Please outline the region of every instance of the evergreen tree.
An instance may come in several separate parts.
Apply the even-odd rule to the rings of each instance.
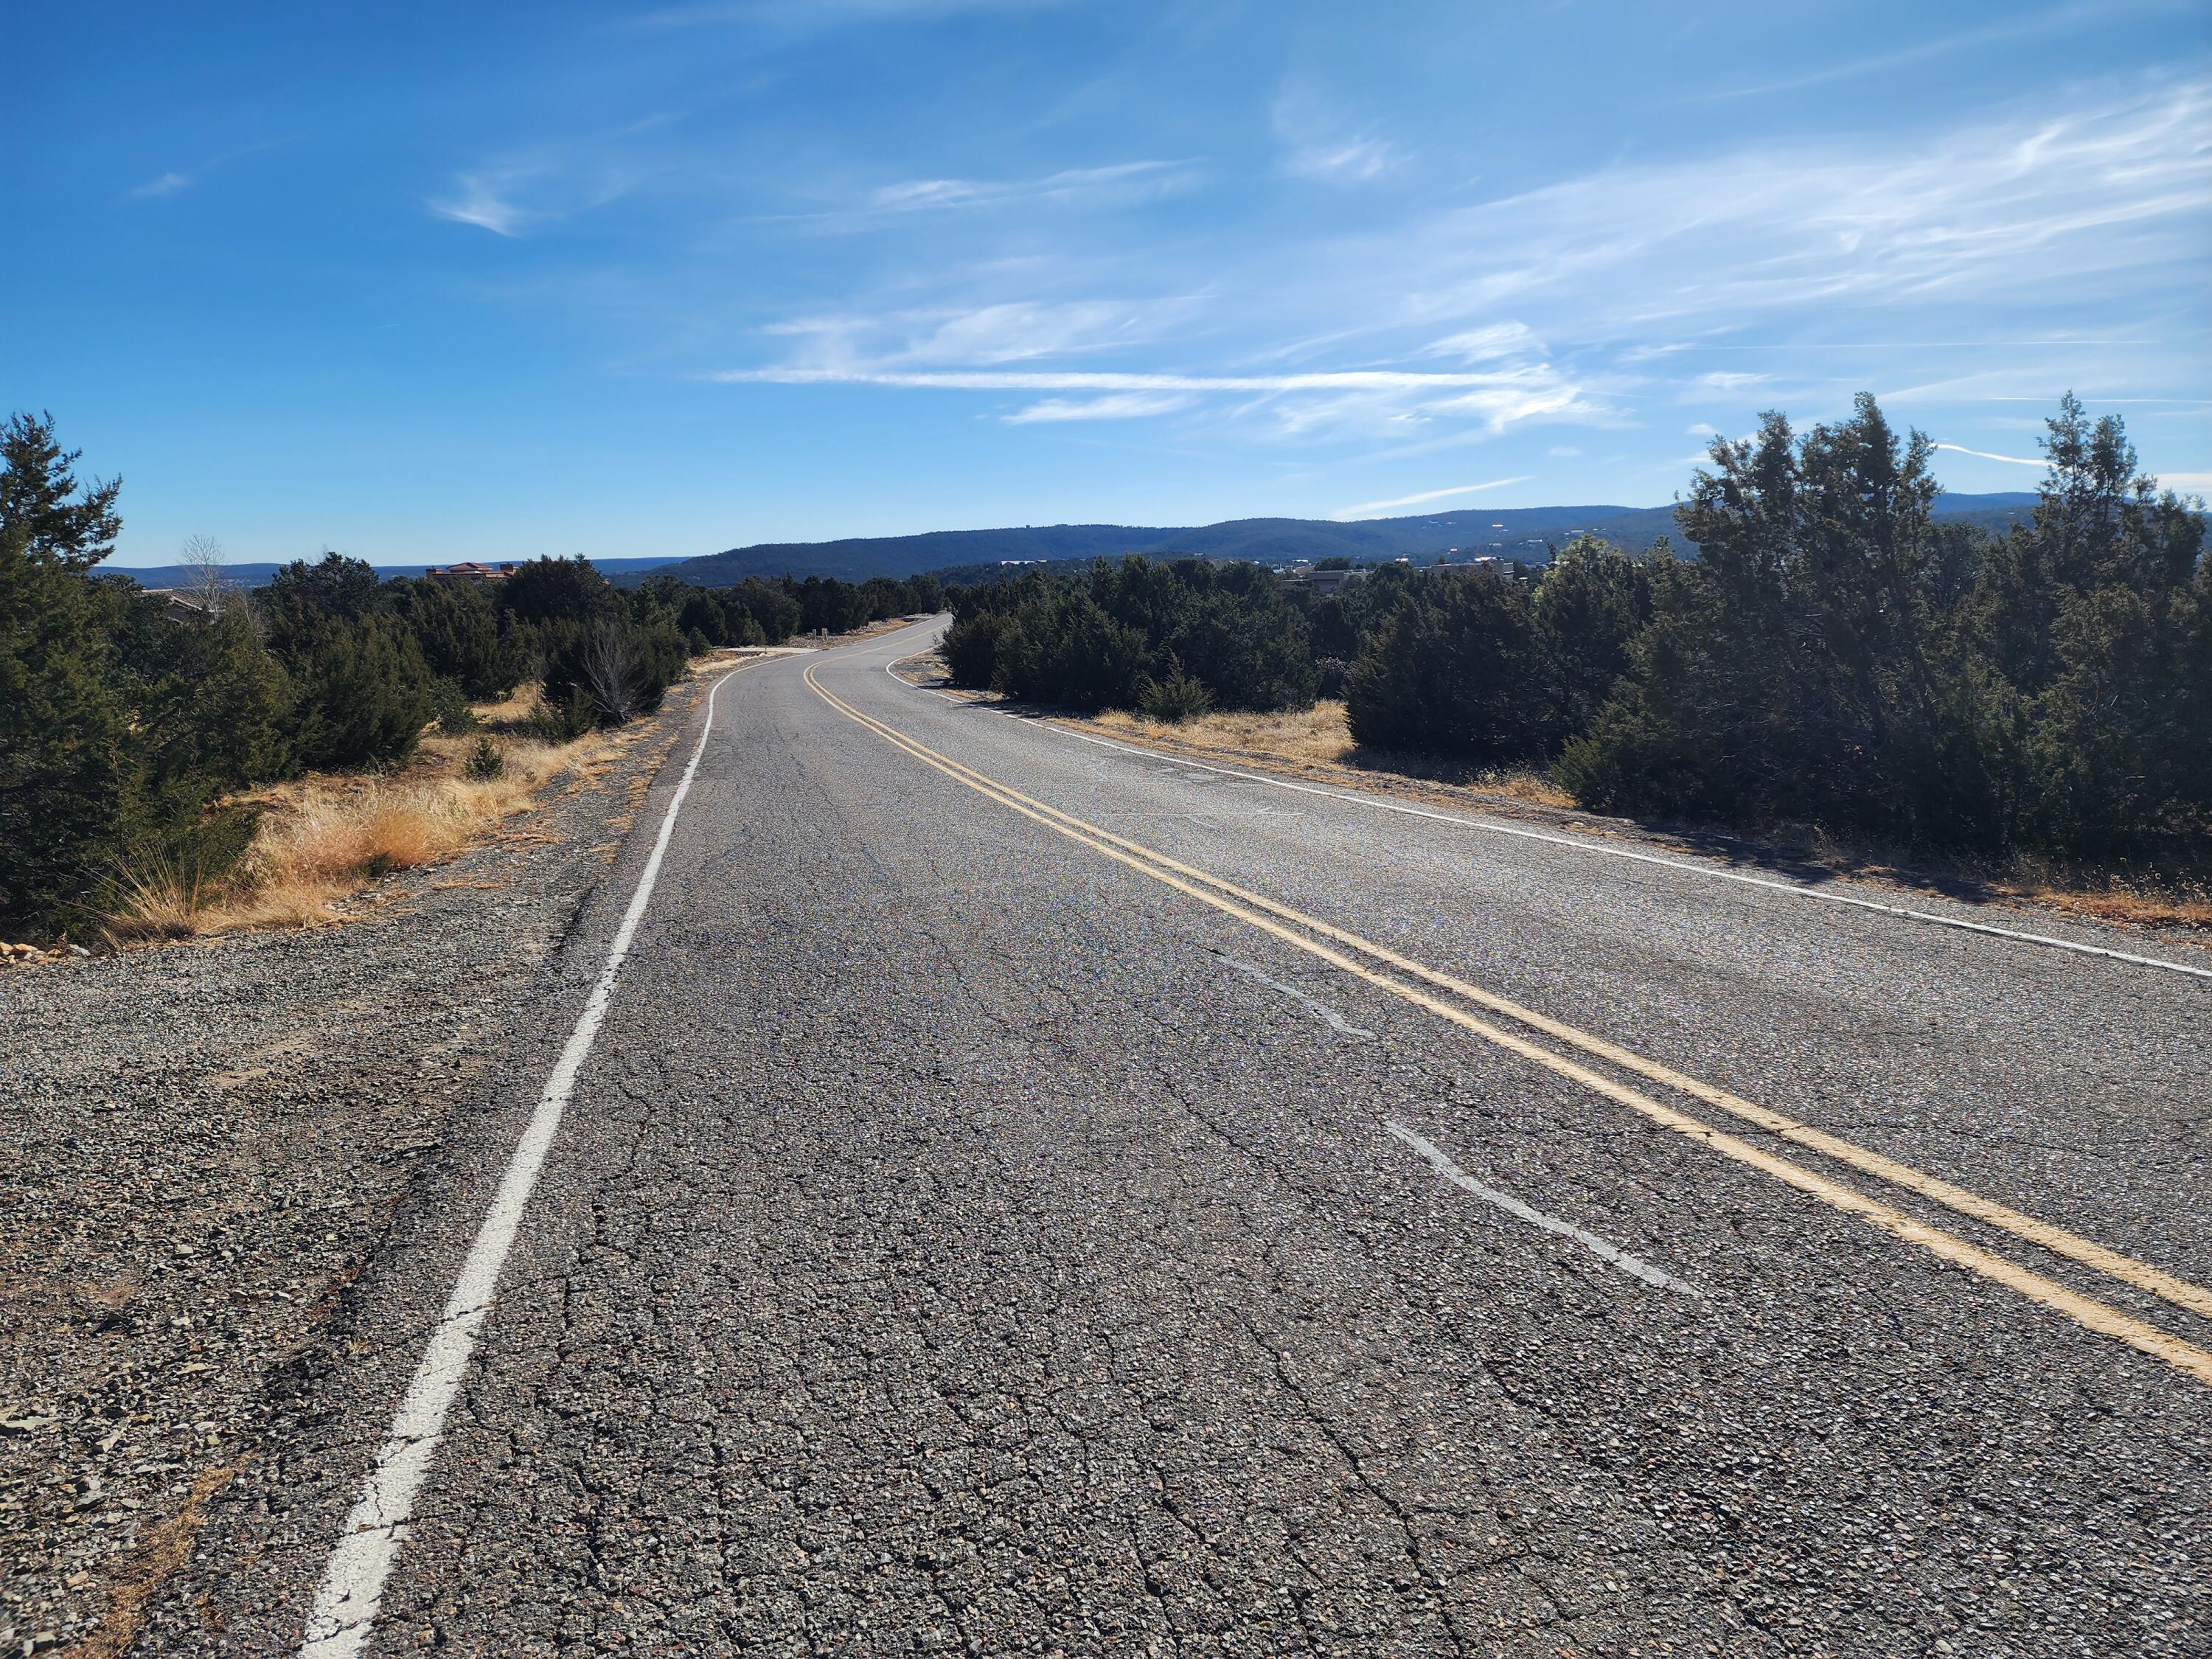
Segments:
[[[1650,585],[1646,567],[1591,532],[1583,532],[1555,556],[1536,583],[1533,606],[1534,649],[1555,738],[1587,730],[1629,665],[1630,647],[1650,617]],[[1671,556],[1663,537],[1654,556]]]
[[[1405,591],[1388,618],[1367,641],[1346,679],[1346,701],[1351,732],[1358,742],[1377,749],[1431,752],[1489,764],[1540,758],[1545,752],[1551,723],[1535,648],[1534,605],[1528,586],[1488,565],[1429,574]]]
[[[77,571],[88,570],[111,555],[122,523],[115,509],[122,480],[93,480],[80,490],[73,470],[82,451],[63,452],[55,440],[52,416],[17,412],[0,427],[0,531],[21,531],[22,557]]]
[[[130,711],[116,691],[107,623],[112,599],[85,580],[74,562],[56,556],[52,541],[34,553],[31,523],[21,515],[0,526],[0,916],[47,925],[60,923],[141,824],[143,768],[135,750]]]
[[[353,623],[390,608],[381,580],[372,565],[327,550],[317,562],[294,561],[280,568],[254,596],[273,649],[289,660],[308,649],[329,623]]]
[[[291,665],[299,696],[301,759],[311,769],[333,770],[395,763],[411,755],[434,713],[429,672],[411,633],[389,615],[371,615],[355,620],[330,619],[317,624],[295,651]]]
[[[528,655],[510,617],[504,617],[482,585],[450,578],[397,579],[384,584],[385,600],[412,634],[433,675],[455,683],[468,699],[482,702],[506,697],[525,676]]]

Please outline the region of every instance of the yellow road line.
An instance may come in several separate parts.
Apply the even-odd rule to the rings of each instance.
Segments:
[[[1133,870],[1638,1112],[1650,1121],[1842,1210],[2069,1316],[2089,1330],[2115,1338],[2212,1385],[2212,1353],[2021,1266],[1666,1105],[1626,1085],[1297,933],[1261,911],[1281,909],[1204,873],[1037,802],[867,715],[821,686],[810,666],[803,678],[831,708],[917,759],[1018,813]],[[1315,921],[1298,921],[1462,995],[1456,982]],[[1628,1052],[1587,1037],[1583,1044],[1609,1059]],[[1546,1020],[1547,1034],[1584,1036]]]
[[[976,772],[975,776],[1037,811],[1163,865],[1250,906],[1322,935],[1387,965],[1753,1124],[1771,1133],[1813,1150],[2102,1273],[2204,1317],[2212,1318],[2212,1291],[1741,1097],[1358,936],[1059,811]],[[963,764],[931,750],[930,753],[961,771]]]

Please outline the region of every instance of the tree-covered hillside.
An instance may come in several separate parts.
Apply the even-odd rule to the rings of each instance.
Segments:
[[[853,581],[932,573],[948,581],[976,580],[990,569],[1140,553],[1158,558],[1243,559],[1267,565],[1337,557],[1377,563],[1402,556],[1426,562],[1456,550],[1455,563],[1486,556],[1537,563],[1578,534],[1593,532],[1632,554],[1646,552],[1664,535],[1681,551],[1693,550],[1674,520],[1673,506],[1633,509],[1613,504],[1502,509],[1472,508],[1411,517],[1348,521],[1274,518],[1237,520],[1193,527],[1079,525],[939,532],[908,536],[752,545],[667,565],[666,572],[697,586],[724,586],[751,575],[823,575]],[[1934,517],[1997,531],[2027,519],[2037,499],[2031,492],[1942,497]],[[617,576],[617,586],[635,586],[642,575]]]

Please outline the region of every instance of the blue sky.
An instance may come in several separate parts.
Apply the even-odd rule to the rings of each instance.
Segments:
[[[1709,434],[1747,431],[1762,408],[1830,418],[1861,388],[1946,445],[1940,473],[1958,490],[2031,488],[2039,422],[2064,389],[2124,415],[2147,466],[2183,489],[2212,491],[2212,12],[2205,4],[1319,4],[985,0],[682,0],[666,6],[13,6],[0,28],[19,150],[0,187],[0,405],[51,410],[90,470],[125,475],[123,563],[165,562],[196,532],[249,561],[340,549],[381,562],[552,553],[690,554],[753,541],[1073,520],[1178,525],[1242,515],[1358,516],[1466,506],[1663,502],[1682,486]]]

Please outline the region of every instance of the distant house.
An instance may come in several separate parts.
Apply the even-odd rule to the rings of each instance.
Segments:
[[[429,567],[425,573],[427,576],[483,583],[501,580],[514,574],[519,567],[512,561],[492,564],[474,562],[460,562],[444,567]]]
[[[167,619],[172,622],[204,622],[211,614],[206,599],[203,595],[187,593],[177,589],[153,588],[146,590],[148,595],[165,601]]]
[[[1342,568],[1317,569],[1304,562],[1298,562],[1278,574],[1279,586],[1285,588],[1321,592],[1334,592],[1351,583],[1366,580],[1370,573],[1365,570]]]

